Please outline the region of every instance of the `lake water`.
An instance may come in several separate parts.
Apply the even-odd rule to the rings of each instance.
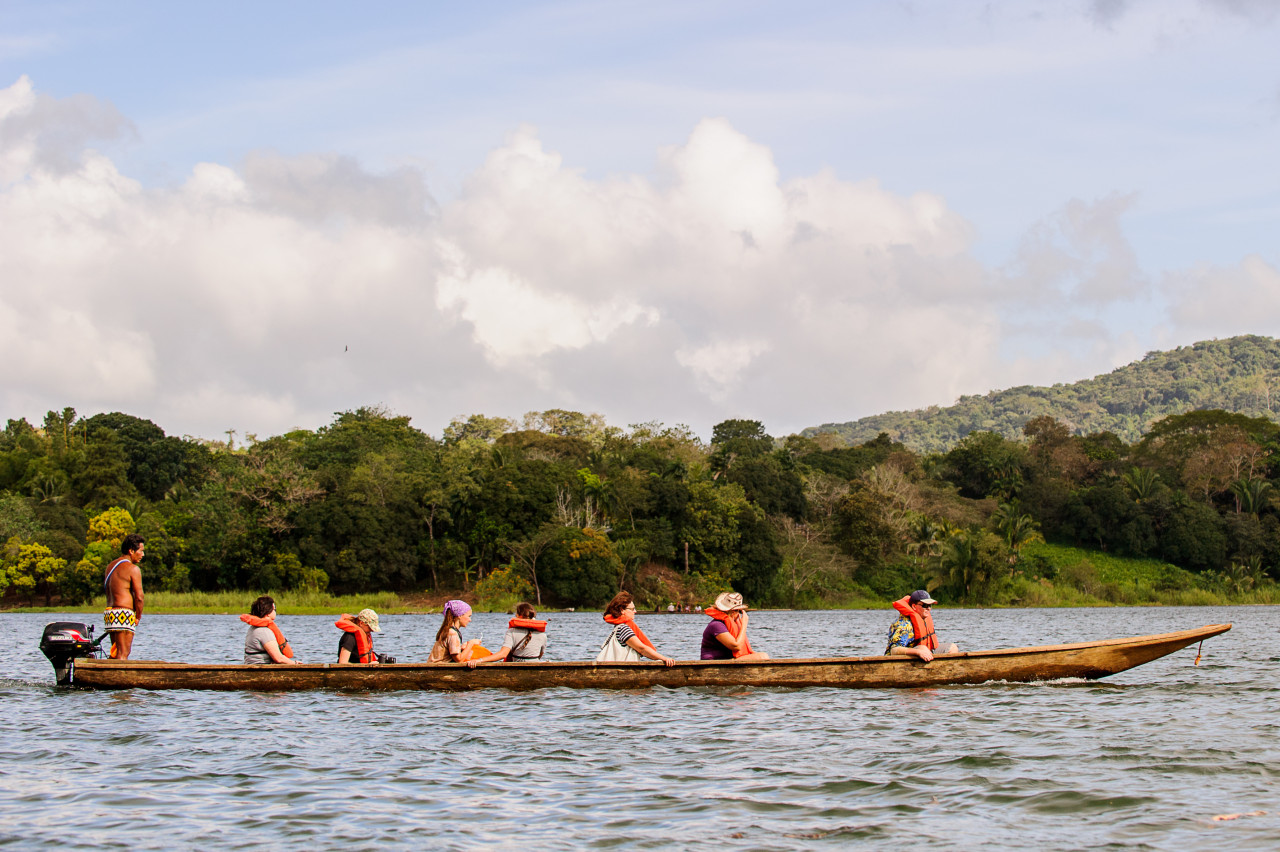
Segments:
[[[130,849],[386,848],[453,849],[899,849],[921,842],[940,849],[1278,849],[1280,839],[1280,607],[936,611],[939,634],[969,650],[1082,641],[1234,622],[1233,632],[1208,640],[1198,668],[1195,647],[1103,681],[963,686],[924,690],[726,689],[346,693],[78,692],[54,689],[52,669],[36,647],[44,623],[55,620],[97,621],[101,616],[3,614],[0,626],[15,638],[0,654],[0,846]],[[753,645],[776,656],[879,654],[892,612],[759,612],[752,617]],[[134,658],[237,663],[245,629],[235,616],[147,616],[135,641]],[[608,630],[597,613],[551,614],[549,659],[591,659]],[[440,616],[384,616],[376,648],[406,661],[424,661]],[[338,635],[331,618],[281,616],[283,629],[303,661],[335,660]],[[641,616],[641,625],[661,650],[692,659],[706,618],[700,615]],[[499,645],[507,616],[477,613],[466,635]]]

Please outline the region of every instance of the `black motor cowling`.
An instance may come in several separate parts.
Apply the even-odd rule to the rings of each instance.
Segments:
[[[77,658],[94,657],[98,656],[98,645],[107,637],[106,633],[94,640],[94,625],[74,622],[52,622],[45,626],[40,645],[40,649],[53,665],[59,685],[70,685],[73,675],[73,661]]]

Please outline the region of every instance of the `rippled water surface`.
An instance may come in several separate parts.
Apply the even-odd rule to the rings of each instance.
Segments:
[[[345,693],[71,692],[52,688],[52,669],[35,647],[46,621],[102,619],[80,615],[0,615],[11,642],[0,656],[0,845],[159,849],[337,848],[698,848],[731,849],[898,848],[921,842],[942,849],[1280,849],[1280,607],[1050,610],[938,610],[939,633],[971,650],[1099,639],[1235,622],[1233,632],[1208,640],[1198,668],[1195,647],[1103,681],[965,686],[923,690],[725,689]],[[880,653],[891,612],[761,612],[752,616],[753,645],[781,657]],[[238,663],[245,629],[235,616],[148,616],[134,644],[134,658]],[[552,614],[548,659],[590,659],[607,632],[597,613]],[[423,660],[440,616],[384,616],[377,649],[406,661]],[[338,635],[331,618],[283,616],[280,623],[304,661],[335,660]],[[679,658],[693,658],[705,616],[641,616],[641,625],[659,647]],[[507,616],[477,614],[467,635],[499,645]]]

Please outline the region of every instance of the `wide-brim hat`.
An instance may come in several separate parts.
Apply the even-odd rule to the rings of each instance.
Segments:
[[[357,615],[357,620],[361,621],[369,625],[370,629],[374,632],[382,632],[379,626],[379,616],[374,610],[367,608],[360,611]]]
[[[715,608],[723,612],[742,611],[750,609],[744,602],[741,594],[734,592],[726,592],[717,596],[714,605]]]

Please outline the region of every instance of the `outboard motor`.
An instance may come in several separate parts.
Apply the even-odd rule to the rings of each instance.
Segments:
[[[98,656],[99,644],[110,635],[105,632],[95,640],[93,636],[94,625],[72,622],[53,622],[46,625],[40,644],[40,649],[50,661],[55,670],[58,685],[66,686],[72,684],[74,677],[74,659],[79,658],[94,657]]]

